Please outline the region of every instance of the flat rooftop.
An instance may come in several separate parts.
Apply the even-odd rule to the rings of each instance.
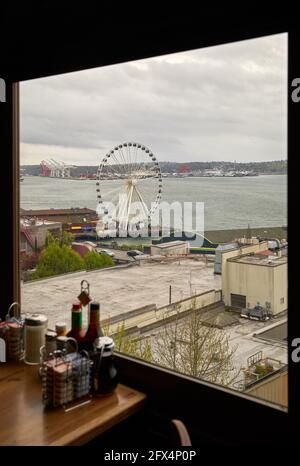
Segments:
[[[155,244],[151,246],[159,248],[164,249],[186,245],[188,244],[184,241],[177,240],[179,241],[165,242],[167,243]]]
[[[287,328],[287,320],[283,320],[283,321],[274,324],[267,327],[267,329],[262,331],[257,332],[255,336],[262,339],[269,341],[276,341],[287,344],[287,339],[288,335]]]
[[[150,304],[156,304],[158,308],[169,303],[169,286],[172,285],[172,303],[188,297],[192,294],[197,294],[208,290],[221,288],[221,276],[214,274],[214,264],[185,258],[171,261],[163,261],[156,263],[142,261],[135,265],[117,267],[88,272],[83,271],[25,283],[21,287],[22,299],[22,312],[35,312],[44,313],[48,316],[50,329],[54,327],[55,322],[64,320],[69,326],[71,321],[71,305],[80,292],[80,282],[84,279],[89,281],[92,299],[98,300],[101,304],[101,318],[103,319]],[[86,323],[86,314],[83,319]]]
[[[25,219],[21,219],[20,222],[21,227],[26,228],[32,228],[42,226],[54,226],[54,225],[58,226],[62,225],[62,223],[58,221],[54,221],[48,220],[36,219],[33,223],[32,220]]]
[[[263,358],[273,358],[279,360],[283,364],[287,364],[288,360],[288,354],[286,341],[279,338],[275,339],[277,332],[282,333],[286,327],[286,316],[269,321],[257,321],[241,318],[238,313],[228,312],[223,310],[221,305],[216,304],[215,309],[204,311],[203,315],[199,314],[199,318],[205,320],[208,314],[218,314],[223,320],[224,314],[229,314],[226,317],[229,325],[222,328],[217,328],[215,332],[225,332],[229,343],[230,347],[235,350],[233,357],[233,363],[236,368],[247,368],[247,359],[259,351],[262,351]],[[144,334],[149,337],[157,332],[154,330],[150,330]],[[234,318],[235,322],[230,322],[229,318]],[[171,323],[170,326],[175,324]]]
[[[92,298],[101,302],[101,320],[155,303],[159,307],[169,303],[169,286],[172,285],[172,302],[179,301],[194,294],[221,288],[221,275],[214,275],[214,264],[185,258],[172,261],[163,261],[158,263],[146,262],[129,266],[116,267],[90,272],[79,272],[26,283],[22,285],[22,312],[32,312],[45,313],[49,320],[48,327],[53,329],[56,321],[65,321],[70,327],[71,319],[71,305],[73,301],[79,294],[81,280],[85,279],[89,281]],[[237,314],[237,324],[224,328],[232,347],[239,346],[234,356],[234,365],[246,367],[248,357],[262,349],[264,357],[272,357],[286,363],[287,359],[287,347],[286,342],[274,339],[274,329],[279,323],[286,324],[286,318],[276,320],[276,324],[270,321],[262,322],[243,319]],[[84,326],[87,322],[87,313],[84,311]],[[143,335],[152,334],[153,329]]]
[[[275,256],[266,256],[265,254],[261,254],[257,253],[258,254],[254,254],[246,255],[234,258],[228,259],[228,262],[236,262],[250,264],[255,265],[259,265],[271,267],[274,267],[288,263],[287,262],[287,256],[283,256],[279,257]]]
[[[96,214],[96,211],[93,210],[88,208],[83,208],[75,207],[77,208],[57,209],[52,208],[50,209],[36,209],[34,210],[30,209],[28,210],[20,208],[20,213],[21,217],[24,216],[32,216],[53,215],[68,215],[73,214],[73,215],[86,213],[84,214]]]

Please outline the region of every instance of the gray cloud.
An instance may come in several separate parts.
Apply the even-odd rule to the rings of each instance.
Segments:
[[[139,141],[151,148],[161,160],[183,161],[230,160],[244,161],[281,159],[286,157],[286,138],[287,38],[285,34],[273,36],[128,63],[25,82],[21,84],[21,163],[37,163],[43,158],[56,157],[69,163],[86,164],[97,164],[102,155],[116,144],[128,140]]]

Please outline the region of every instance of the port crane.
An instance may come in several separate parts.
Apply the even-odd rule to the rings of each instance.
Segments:
[[[70,178],[71,174],[71,169],[74,168],[72,165],[68,165],[63,162],[58,162],[52,158],[49,160],[45,160],[41,161],[40,166],[40,176],[47,177],[66,178]]]

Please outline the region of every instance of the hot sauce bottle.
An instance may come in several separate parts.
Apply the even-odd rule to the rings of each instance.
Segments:
[[[75,301],[72,305],[72,321],[71,330],[67,333],[67,337],[71,337],[77,340],[79,352],[83,348],[83,344],[85,337],[84,331],[82,325],[82,306],[80,302],[79,301]]]
[[[103,333],[100,322],[100,303],[96,301],[92,301],[89,305],[89,324],[83,343],[83,348],[87,351],[93,351],[94,347],[94,341],[98,338],[103,336]]]

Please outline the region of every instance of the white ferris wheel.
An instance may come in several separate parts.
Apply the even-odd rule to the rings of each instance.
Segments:
[[[143,228],[146,224],[148,228],[151,223],[151,219],[161,200],[162,194],[162,175],[158,160],[151,150],[142,144],[135,142],[126,142],[116,146],[104,156],[98,168],[96,188],[98,205],[97,209],[99,218],[104,220],[99,222],[97,230],[98,236],[109,236],[109,232],[113,230],[127,232],[133,229],[137,230]]]

